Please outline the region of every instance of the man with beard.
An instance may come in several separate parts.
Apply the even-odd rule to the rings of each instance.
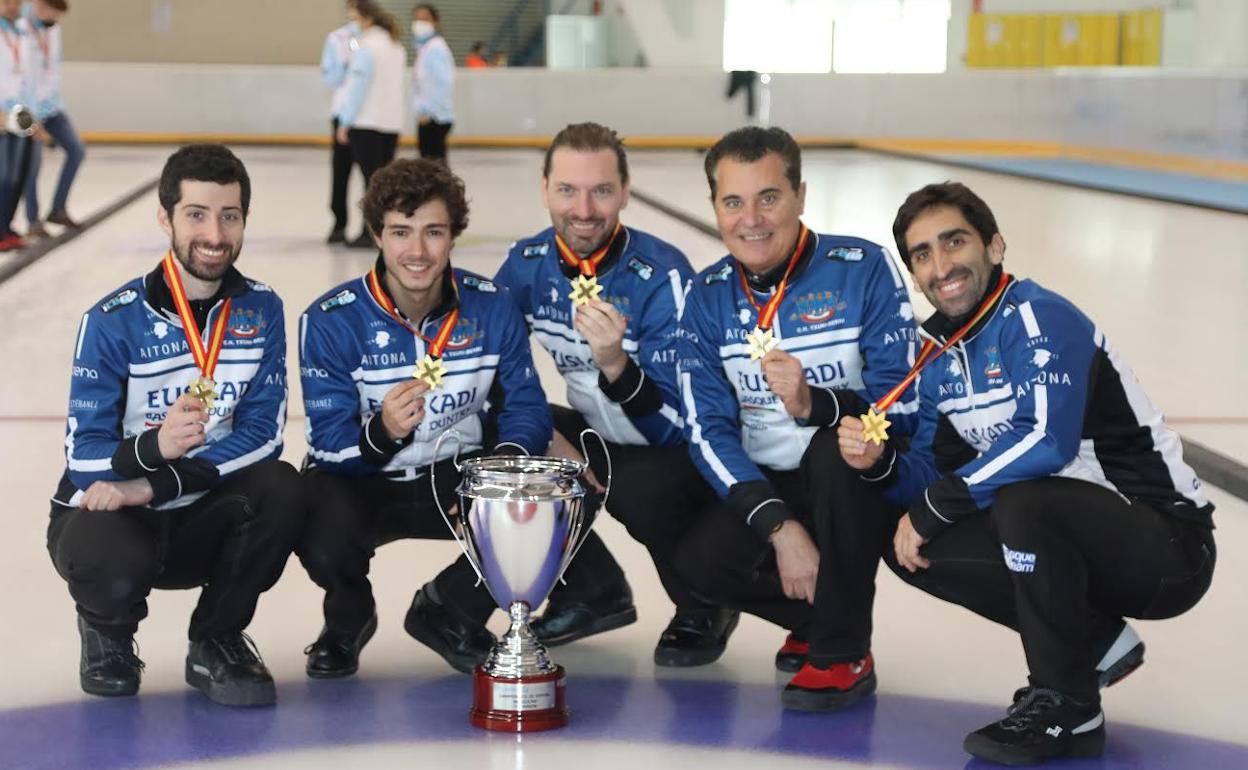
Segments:
[[[911,194],[898,211],[892,232],[916,287],[937,309],[921,330],[931,363],[921,373],[919,425],[908,452],[893,444],[865,443],[859,421],[843,420],[839,438],[845,461],[900,498],[914,501],[897,524],[887,562],[905,582],[1019,631],[1030,672],[1029,685],[1017,690],[1005,718],[968,735],[963,748],[978,757],[1015,766],[1054,757],[1100,755],[1106,736],[1098,691],[1142,665],[1144,645],[1122,617],[1171,618],[1194,606],[1210,585],[1215,559],[1212,511],[1199,480],[1183,460],[1180,440],[1147,397],[1124,360],[1089,318],[1061,295],[1003,272],[1005,242],[986,203],[962,184],[931,184]]]
[[[629,178],[625,150],[615,131],[593,122],[566,126],[554,139],[545,156],[542,190],[553,226],[514,245],[495,280],[512,289],[538,342],[551,354],[565,380],[570,408],[554,406],[556,431],[550,453],[581,460],[574,444],[584,429],[591,426],[606,440],[614,475],[607,508],[650,553],[676,613],[657,643],[653,659],[661,666],[692,666],[710,663],[721,655],[738,619],[737,612],[715,608],[694,596],[672,566],[672,551],[698,512],[714,500],[714,493],[694,469],[680,434],[679,399],[674,370],[674,331],[692,271],[684,255],[673,246],[635,228],[622,226],[619,216],[629,199]],[[543,615],[534,624],[535,633],[548,645],[562,644],[634,622],[637,614],[623,572],[597,535],[592,532],[569,569],[565,585],[556,588]],[[605,483],[607,465],[600,453],[590,452],[591,471]]]
[[[189,625],[185,680],[218,703],[237,707],[274,703],[274,681],[245,631],[260,595],[277,581],[301,529],[305,511],[296,470],[279,460],[286,414],[285,335],[282,302],[269,287],[244,277],[233,266],[241,251],[250,195],[249,177],[242,163],[223,145],[191,145],[169,157],[160,179],[158,221],[172,245],[156,269],[111,293],[83,314],[75,347],[65,443],[67,466],[52,502],[47,549],[76,602],[81,643],[80,683],[86,693],[109,696],[136,694],[144,664],[136,655],[133,636],[147,612],[146,597],[152,588],[203,588]]]
[[[317,679],[348,676],[358,671],[359,655],[377,627],[376,607],[368,574],[372,556],[380,545],[407,538],[448,538],[451,534],[436,506],[430,473],[437,479],[439,496],[449,507],[460,479],[454,455],[540,453],[551,440],[550,414],[533,364],[524,321],[509,294],[489,280],[450,265],[454,241],[468,225],[468,207],[463,182],[437,160],[401,159],[378,171],[370,181],[362,206],[366,225],[380,252],[370,272],[327,291],[307,309],[300,323],[300,363],[309,442],[309,522],[297,552],[310,577],[324,590],[324,628],[307,650],[306,674]],[[465,674],[482,664],[496,640],[485,624],[496,604],[463,554],[417,590],[403,624],[406,631]],[[458,432],[463,443],[437,441],[448,429]]]

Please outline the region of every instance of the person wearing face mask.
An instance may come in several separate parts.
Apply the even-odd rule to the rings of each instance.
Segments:
[[[374,172],[386,165],[394,158],[404,119],[403,84],[406,53],[398,40],[400,32],[397,21],[374,0],[353,0],[348,6],[348,18],[361,30],[355,38],[357,45],[347,69],[345,87],[346,93],[338,114],[337,143],[349,145],[351,154],[360,167],[366,187]],[[366,227],[350,245],[357,248],[373,249],[375,244]]]
[[[440,15],[436,7],[425,2],[415,6],[411,27],[416,47],[416,55],[412,76],[412,109],[417,122],[416,131],[420,156],[447,162],[447,137],[452,129],[454,119],[453,96],[455,73],[454,59],[448,44],[438,32]]]
[[[358,21],[349,21],[328,34],[324,42],[321,60],[322,81],[333,90],[331,105],[331,210],[334,222],[327,240],[328,244],[345,243],[348,220],[347,194],[351,168],[357,164],[351,152],[349,143],[339,143],[337,138],[340,121],[339,114],[347,99],[347,77],[353,52],[359,46],[357,38],[363,31]]]
[[[34,44],[31,48],[32,59],[31,74],[33,81],[35,116],[51,140],[64,150],[66,156],[46,221],[41,221],[37,189],[37,181],[42,158],[43,141],[31,143],[30,169],[23,192],[30,237],[47,237],[49,233],[44,226],[44,222],[76,229],[79,225],[66,211],[69,192],[85,154],[85,149],[65,110],[60,91],[62,50],[60,21],[69,8],[67,0],[35,0],[21,21]]]
[[[0,252],[23,248],[26,244],[26,240],[12,230],[12,221],[29,172],[33,143],[47,138],[41,126],[35,122],[33,136],[13,132],[9,123],[11,112],[20,105],[31,111],[34,95],[32,68],[34,43],[27,27],[21,19],[21,0],[0,0],[0,72]]]

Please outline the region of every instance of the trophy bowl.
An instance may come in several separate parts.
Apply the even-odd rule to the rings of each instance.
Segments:
[[[561,727],[568,723],[564,669],[551,661],[548,652],[529,626],[530,613],[545,600],[575,555],[589,530],[584,502],[585,489],[579,481],[587,466],[566,458],[522,456],[486,456],[457,463],[463,477],[457,490],[460,514],[457,521],[443,513],[459,545],[496,602],[510,617],[510,626],[474,674],[474,701],[470,716],[472,724],[486,729],[510,732],[529,732]]]
[[[15,104],[5,117],[5,130],[19,136],[28,137],[34,134],[35,124],[35,118],[30,109],[20,104]]]

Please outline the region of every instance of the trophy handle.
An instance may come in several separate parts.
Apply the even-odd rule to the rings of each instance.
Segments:
[[[582,505],[579,515],[574,523],[570,535],[572,542],[576,545],[569,549],[560,567],[559,578],[562,582],[562,576],[588,537],[591,527],[586,525],[588,514],[586,508]],[[605,508],[611,489],[613,472],[612,463],[607,445],[601,434],[591,428],[587,428],[579,434],[579,441],[582,451],[582,455],[586,460],[586,467],[589,468],[589,457],[586,444],[586,435],[591,434],[597,438],[603,449],[607,464],[607,472],[606,488],[599,507],[599,511]]]
[[[454,438],[456,444],[455,453],[452,458],[452,462],[457,470],[463,470],[458,460],[458,453],[463,443],[461,434],[457,431],[450,429],[442,433],[435,443],[433,458],[430,468],[431,488],[433,498],[437,508],[453,537],[478,577],[478,586],[484,580],[481,567],[472,551],[465,542],[466,534],[462,536],[456,529],[453,522],[441,503],[436,482],[436,468],[441,447],[445,440],[449,437]],[[464,511],[459,511],[461,521],[468,513]]]
[[[605,507],[610,494],[613,473],[612,462],[607,445],[604,438],[598,432],[591,428],[585,428],[579,435],[579,441],[582,451],[582,455],[586,461],[587,468],[589,464],[589,457],[585,440],[587,434],[591,434],[596,437],[603,449],[607,465],[607,472],[606,487],[600,507]]]

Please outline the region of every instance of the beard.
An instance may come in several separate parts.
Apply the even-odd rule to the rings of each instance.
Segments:
[[[183,244],[178,243],[176,235],[171,244],[176,259],[188,274],[202,281],[216,281],[221,279],[237,260],[241,252],[242,243],[232,244],[225,242],[213,244],[198,240]],[[222,261],[209,263],[195,257],[195,248],[203,248],[214,249],[223,248],[228,252]]]

